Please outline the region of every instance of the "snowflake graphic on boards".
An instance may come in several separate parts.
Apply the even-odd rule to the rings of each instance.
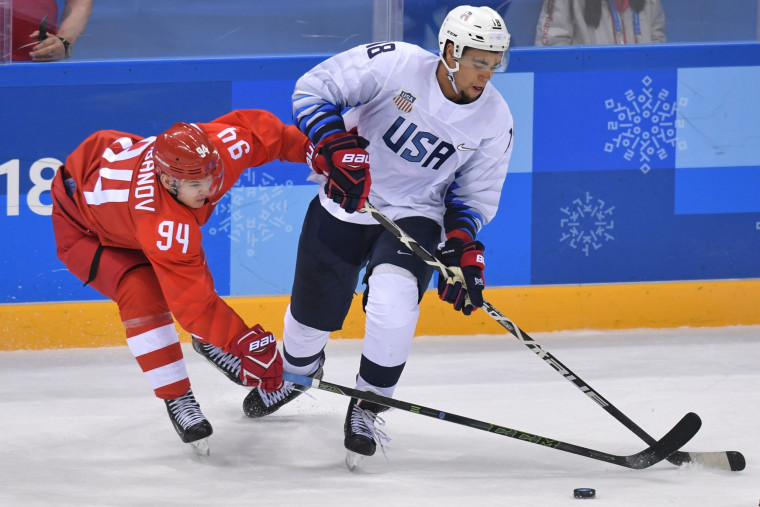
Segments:
[[[264,248],[259,244],[272,240],[276,235],[289,234],[296,230],[291,222],[293,218],[288,216],[288,201],[284,190],[293,186],[293,181],[289,179],[282,183],[278,183],[275,178],[264,170],[249,169],[243,173],[234,186],[232,191],[227,193],[218,203],[214,213],[220,220],[217,226],[209,228],[209,233],[225,235],[234,243],[244,246],[246,257],[255,257],[257,247]]]
[[[663,87],[656,93],[652,77],[646,76],[641,80],[641,88],[638,92],[630,89],[624,93],[624,99],[618,100],[611,98],[606,99],[604,103],[607,110],[614,114],[614,119],[607,122],[607,129],[614,137],[605,143],[604,150],[609,153],[619,152],[625,160],[638,162],[641,171],[646,175],[651,169],[651,163],[653,159],[665,160],[676,146],[681,150],[686,149],[686,143],[677,141],[677,129],[683,127],[683,121],[677,118],[678,108],[688,106],[688,98],[681,98],[677,102],[669,98],[673,93]]]
[[[590,253],[603,247],[605,243],[613,241],[614,222],[613,218],[614,206],[610,206],[603,200],[595,197],[587,191],[584,196],[574,199],[570,205],[559,208],[563,216],[560,221],[561,231],[559,242],[566,244],[571,248],[581,251],[588,257]]]

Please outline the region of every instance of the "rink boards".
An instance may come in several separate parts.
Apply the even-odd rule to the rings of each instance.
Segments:
[[[486,299],[515,324],[527,333],[577,329],[610,329],[691,327],[710,327],[740,324],[747,325],[760,324],[756,303],[760,300],[760,280],[736,280],[674,283],[492,288],[486,290]],[[1,340],[0,350],[69,348],[78,347],[122,346],[126,341],[116,305],[111,302],[81,302],[9,305],[0,305]],[[433,289],[423,298],[416,336],[492,334],[508,333],[483,311],[477,311],[467,318],[439,300]],[[250,323],[260,323],[277,336],[282,336],[282,320],[288,301],[287,296],[263,297],[226,297],[226,301]],[[364,317],[361,308],[361,295],[356,295],[343,330],[331,334],[333,338],[363,338]],[[178,327],[182,341],[189,342],[189,335]]]
[[[512,51],[509,71],[492,79],[507,100],[515,119],[515,148],[498,215],[479,236],[486,246],[488,299],[525,330],[758,324],[757,286],[760,275],[760,104],[760,44],[730,44],[609,48],[517,48]],[[235,108],[263,108],[290,122],[290,97],[296,78],[321,60],[318,56],[226,59],[89,62],[5,66],[0,74],[0,108],[3,112],[0,152],[0,225],[4,238],[0,256],[0,328],[6,349],[122,344],[122,333],[115,307],[73,277],[56,258],[50,218],[49,182],[57,165],[92,131],[106,127],[150,136],[178,121],[207,121]],[[245,320],[278,328],[290,289],[301,218],[317,187],[305,181],[306,166],[275,163],[247,171],[204,229],[204,246],[219,294],[242,308]],[[486,316],[466,320],[444,308],[433,294],[425,298],[418,334],[501,332]],[[361,336],[361,314],[353,310],[343,336]]]

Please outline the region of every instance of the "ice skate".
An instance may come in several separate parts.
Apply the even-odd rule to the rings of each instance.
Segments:
[[[364,456],[373,456],[378,443],[385,452],[384,443],[391,440],[379,427],[384,426],[386,422],[377,415],[389,409],[381,405],[364,400],[359,400],[352,398],[349,405],[344,426],[344,446],[347,450],[346,457],[346,463],[348,467],[352,471],[358,467]]]
[[[191,388],[186,394],[172,400],[164,400],[171,420],[178,434],[183,442],[191,444],[196,453],[202,455],[209,455],[209,448],[207,438],[213,433],[213,429],[209,422],[201,412],[199,405],[195,399]]]
[[[219,347],[199,341],[193,335],[192,340],[193,349],[205,358],[225,375],[229,379],[239,385],[244,385],[240,378],[240,358],[230,353],[226,353]]]

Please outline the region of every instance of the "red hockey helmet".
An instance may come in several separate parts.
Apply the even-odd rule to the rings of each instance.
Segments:
[[[211,194],[215,193],[221,188],[223,177],[223,162],[216,149],[207,136],[197,125],[189,123],[179,122],[158,136],[156,140],[153,157],[156,170],[158,174],[164,173],[178,180],[203,180],[212,177]]]

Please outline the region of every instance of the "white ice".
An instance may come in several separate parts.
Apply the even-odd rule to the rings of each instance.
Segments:
[[[348,398],[314,389],[272,416],[257,421],[245,418],[240,407],[247,390],[231,383],[186,345],[184,349],[194,392],[214,428],[209,458],[199,458],[175,435],[162,401],[156,399],[127,348],[0,352],[0,506],[269,505],[389,506],[418,505],[581,506],[757,506],[760,499],[760,326],[742,327],[536,333],[533,338],[651,435],[660,439],[687,411],[697,412],[704,422],[701,431],[683,448],[692,451],[740,450],[748,463],[742,472],[716,471],[697,466],[677,467],[665,461],[645,470],[634,470],[396,409],[385,414],[386,432],[392,437],[387,459],[380,453],[363,461],[361,471],[351,473],[345,468],[342,429]],[[615,454],[628,455],[644,449],[647,445],[509,334],[491,336],[417,337],[395,398]],[[325,380],[353,388],[361,350],[360,340],[335,340],[328,344]],[[579,487],[596,488],[596,500],[574,500],[572,490]]]

